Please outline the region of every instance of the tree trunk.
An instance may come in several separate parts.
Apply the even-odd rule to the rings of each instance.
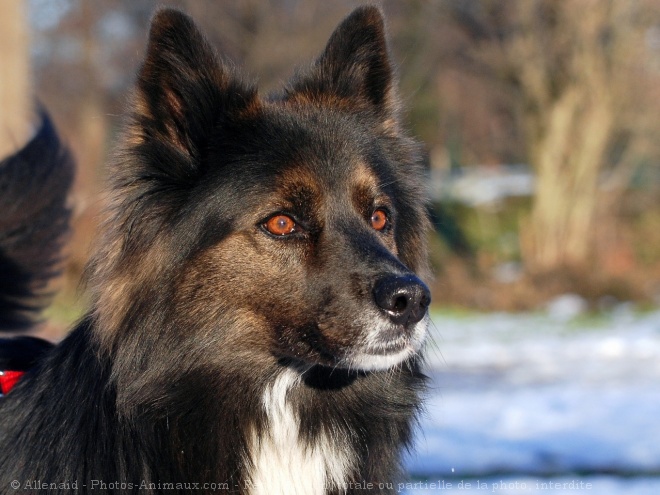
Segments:
[[[595,227],[599,176],[604,161],[613,126],[612,113],[607,102],[607,97],[593,88],[576,86],[566,90],[560,98],[552,104],[543,120],[544,127],[537,132],[537,139],[531,141],[530,157],[537,173],[536,191],[531,214],[523,231],[527,234],[523,240],[523,252],[528,269],[533,273],[543,273],[559,268],[579,269],[586,266],[594,253]],[[542,124],[534,123],[537,128]]]
[[[1,0],[0,5],[0,159],[14,152],[25,144],[32,134],[32,89],[30,83],[30,67],[28,26],[22,0]]]

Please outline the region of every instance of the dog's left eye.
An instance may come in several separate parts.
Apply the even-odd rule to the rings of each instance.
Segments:
[[[281,214],[276,214],[269,218],[262,226],[271,234],[277,236],[286,236],[294,233],[298,230],[296,222],[292,218],[287,215]]]
[[[377,208],[372,214],[370,219],[370,223],[372,227],[377,231],[384,231],[389,225],[389,218],[388,214],[386,210],[382,208]]]

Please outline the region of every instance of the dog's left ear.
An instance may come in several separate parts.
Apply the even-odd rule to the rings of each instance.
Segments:
[[[334,103],[361,111],[368,109],[373,110],[385,121],[395,122],[398,104],[394,73],[388,49],[387,36],[383,16],[380,10],[374,6],[365,6],[356,9],[340,24],[331,36],[325,49],[308,74],[293,83],[287,97],[295,99],[298,94],[309,100],[326,103]]]

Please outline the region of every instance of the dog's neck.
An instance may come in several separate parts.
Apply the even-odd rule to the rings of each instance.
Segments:
[[[261,432],[254,428],[250,433],[248,447],[249,457],[247,481],[250,495],[322,495],[329,492],[343,491],[348,475],[354,471],[356,462],[356,453],[347,438],[342,438],[337,431],[327,431],[322,427],[313,440],[305,439],[300,430],[302,422],[290,401],[290,391],[301,384],[301,376],[293,370],[285,369],[265,391],[262,396],[262,406],[266,414],[267,428]]]

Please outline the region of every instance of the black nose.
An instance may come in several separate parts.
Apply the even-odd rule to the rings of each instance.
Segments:
[[[388,276],[377,281],[373,290],[374,299],[377,305],[386,312],[393,323],[401,325],[408,325],[417,323],[423,318],[430,303],[430,292],[426,285],[414,275]]]

